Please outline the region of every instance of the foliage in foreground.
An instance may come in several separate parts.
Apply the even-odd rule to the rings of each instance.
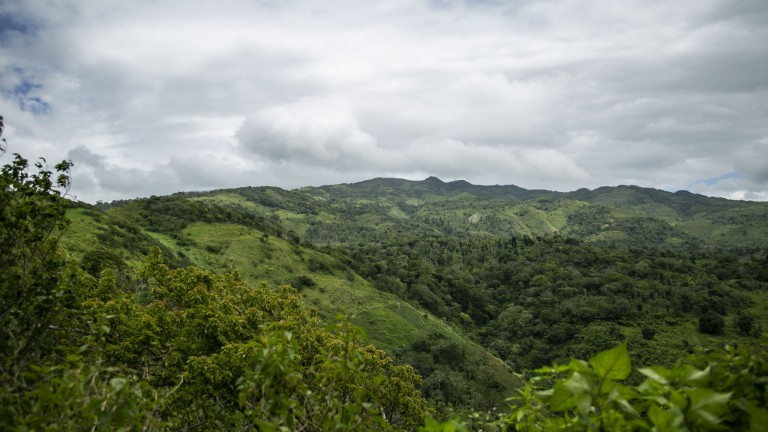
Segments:
[[[768,423],[768,360],[765,349],[758,350],[728,346],[716,351],[698,353],[670,368],[655,366],[638,369],[647,379],[637,386],[629,386],[622,383],[631,373],[630,359],[625,343],[593,356],[587,361],[573,359],[569,364],[542,368],[517,395],[509,400],[514,404],[511,413],[496,421],[459,422],[455,420],[440,424],[429,419],[420,432],[441,432],[474,430],[519,431],[723,431],[727,430],[762,431]]]
[[[135,279],[126,281],[109,269],[94,277],[63,257],[56,243],[64,223],[70,163],[65,162],[48,171],[43,162],[36,164],[37,172],[29,174],[29,162],[18,155],[0,172],[0,390],[0,430],[412,430],[423,423],[427,404],[414,388],[419,379],[409,367],[395,366],[382,352],[365,345],[355,329],[344,323],[325,329],[316,314],[302,305],[295,291],[287,286],[279,291],[248,287],[237,273],[217,274],[196,268],[171,269],[162,262],[159,249],[153,250]],[[447,431],[473,428],[528,431],[553,430],[654,430],[658,431],[759,430],[768,422],[768,363],[765,350],[731,347],[715,352],[701,353],[669,369],[656,366],[639,370],[647,379],[636,387],[623,384],[632,370],[625,343],[584,361],[539,369],[535,378],[513,400],[512,413],[490,423],[474,419],[441,423],[428,420],[422,431]]]
[[[27,160],[18,155],[0,171],[0,355],[0,430],[335,430],[412,430],[422,423],[428,407],[416,388],[420,379],[409,366],[396,366],[383,352],[365,344],[359,332],[344,321],[326,328],[314,311],[304,307],[294,289],[286,286],[277,291],[265,287],[247,287],[237,272],[217,274],[194,267],[172,269],[163,263],[159,249],[153,249],[134,279],[122,278],[109,268],[95,278],[62,256],[57,241],[64,226],[70,162],[59,163],[53,172],[40,162],[31,170]]]

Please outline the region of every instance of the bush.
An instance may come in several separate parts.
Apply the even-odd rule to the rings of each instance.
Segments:
[[[646,326],[642,328],[642,335],[643,339],[648,340],[652,340],[654,337],[656,332],[654,328],[649,326]]]
[[[725,325],[723,317],[713,310],[709,310],[701,315],[699,318],[699,324],[698,322],[699,331],[706,334],[715,335],[723,335]]]
[[[292,283],[293,287],[300,291],[306,288],[309,288],[317,286],[317,283],[310,277],[305,275],[301,275],[295,279]]]
[[[743,335],[750,335],[755,325],[755,317],[749,314],[744,313],[740,313],[736,319],[735,324],[739,332]]]
[[[593,356],[587,361],[573,359],[569,364],[541,368],[512,401],[512,412],[498,420],[484,420],[476,414],[465,424],[452,421],[441,424],[429,420],[420,432],[464,431],[473,430],[508,431],[657,431],[685,431],[763,430],[768,414],[765,403],[765,383],[768,378],[768,358],[765,346],[750,349],[727,346],[723,350],[694,355],[670,368],[655,366],[638,369],[647,379],[636,387],[623,384],[632,371],[627,345],[623,344]]]

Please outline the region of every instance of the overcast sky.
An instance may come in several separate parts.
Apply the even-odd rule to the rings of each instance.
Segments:
[[[476,184],[505,184],[565,191],[607,185],[630,184],[673,191],[681,189],[738,199],[768,200],[768,0],[391,0],[372,2],[353,0],[222,0],[210,1],[0,0],[0,114],[5,116],[9,152],[55,160],[69,158],[75,163],[73,192],[77,198],[89,202],[228,187],[272,185],[288,188],[359,181],[375,177],[464,179]]]

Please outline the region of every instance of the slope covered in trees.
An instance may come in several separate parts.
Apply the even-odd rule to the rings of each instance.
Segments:
[[[429,393],[434,401],[444,407],[449,405],[485,409],[504,406],[504,400],[521,382],[503,362],[440,318],[412,303],[393,294],[376,288],[374,284],[358,275],[348,264],[349,255],[338,249],[314,248],[299,244],[292,236],[277,228],[266,232],[240,221],[249,220],[246,216],[234,216],[231,222],[188,222],[177,230],[149,230],[149,223],[137,218],[135,209],[150,205],[155,207],[155,220],[174,220],[156,210],[174,207],[155,203],[176,200],[180,197],[157,197],[152,199],[132,202],[133,207],[124,206],[104,212],[84,207],[73,209],[68,213],[73,222],[63,241],[65,248],[82,262],[84,267],[95,274],[108,266],[123,269],[121,279],[129,278],[141,255],[129,247],[147,242],[161,246],[167,256],[179,265],[186,261],[214,271],[223,272],[236,270],[245,280],[255,287],[264,281],[273,286],[288,282],[299,289],[306,302],[317,309],[326,322],[333,322],[336,315],[342,313],[348,314],[352,322],[365,330],[371,342],[395,356],[400,363],[406,363],[417,346],[421,347],[417,356],[430,359],[431,373],[425,377],[423,387],[438,389]],[[205,206],[205,202],[193,201],[197,207]],[[135,227],[133,236],[128,226]]]
[[[692,251],[704,249],[727,249],[738,254],[764,251],[768,245],[768,204],[711,198],[682,191],[674,193],[631,186],[605,187],[591,191],[584,189],[568,193],[524,189],[516,186],[476,186],[462,181],[444,182],[434,177],[423,181],[392,179],[375,179],[359,183],[305,188],[289,191],[271,187],[252,187],[200,193],[178,193],[175,197],[247,209],[296,233],[302,240],[318,244],[339,244],[382,241],[397,235],[443,234],[452,236],[487,235],[500,237],[521,236],[537,237],[557,233],[591,243],[629,248],[647,248]]]
[[[630,187],[604,188],[565,194],[503,186],[484,187],[432,178],[421,182],[382,178],[356,184],[286,191],[276,188],[245,188],[204,193],[188,193],[101,205],[104,215],[140,228],[177,255],[212,269],[238,268],[249,281],[291,282],[328,320],[341,309],[351,312],[355,323],[365,328],[374,343],[388,351],[397,361],[411,364],[424,378],[421,390],[439,406],[497,406],[515,385],[514,379],[499,379],[499,363],[472,347],[477,343],[506,363],[510,371],[525,372],[571,356],[586,357],[628,339],[631,354],[640,362],[668,364],[698,346],[716,346],[726,340],[751,344],[768,323],[765,312],[766,266],[763,237],[752,238],[752,246],[735,248],[686,231],[681,227],[722,216],[750,221],[759,232],[767,222],[756,217],[767,208],[763,203],[746,203]],[[428,331],[414,331],[403,326],[402,319]],[[446,328],[456,329],[461,336],[454,336]]]
[[[632,340],[631,350],[635,357],[647,362],[668,364],[674,361],[681,351],[691,351],[698,345],[717,345],[718,336],[727,335],[729,341],[742,339],[747,343],[760,333],[759,326],[765,322],[764,301],[768,283],[768,261],[763,257],[736,257],[732,255],[688,254],[647,250],[630,250],[592,245],[561,237],[457,240],[446,236],[395,239],[377,245],[363,244],[351,246],[350,264],[360,274],[372,280],[379,289],[390,291],[415,302],[470,334],[517,370],[531,369],[573,356],[584,357],[626,340]]]
[[[64,217],[71,203],[64,198],[69,185],[69,162],[62,162],[49,171],[43,161],[33,165],[17,154],[0,172],[0,301],[0,430],[412,430],[423,423],[429,407],[417,389],[419,378],[409,366],[396,366],[384,352],[366,344],[357,329],[342,319],[329,327],[313,310],[304,306],[293,287],[248,286],[238,271],[216,273],[191,266],[173,269],[163,263],[161,249],[155,246],[130,279],[118,253],[82,254],[84,267],[99,276],[93,277],[58,247],[69,221]],[[123,225],[100,240],[115,239],[122,245],[145,245],[153,242],[134,227]]]
[[[445,419],[453,409],[504,410],[506,397],[517,395],[511,410],[485,421],[476,416],[452,423],[427,422],[424,431],[466,428],[536,430],[613,428],[715,430],[722,427],[750,428],[765,418],[765,350],[757,338],[768,323],[765,308],[768,268],[765,250],[766,206],[630,187],[604,188],[567,194],[505,186],[478,187],[462,181],[376,179],[363,183],[286,191],[275,188],[248,188],[157,197],[90,206],[65,200],[71,163],[64,162],[50,170],[17,157],[2,170],[2,363],[1,421],[2,429],[95,429],[416,430],[431,412]],[[717,347],[727,341],[740,346],[702,355],[695,347]],[[368,345],[360,330],[335,316],[345,311],[378,348]],[[683,351],[694,354],[689,365],[675,364]],[[526,387],[512,372],[533,378]]]

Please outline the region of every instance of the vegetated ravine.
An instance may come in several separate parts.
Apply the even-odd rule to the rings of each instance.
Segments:
[[[499,408],[520,382],[514,375],[572,357],[584,358],[626,340],[633,360],[639,364],[672,364],[684,352],[729,341],[750,345],[768,324],[765,308],[768,283],[768,204],[710,198],[685,192],[672,193],[627,185],[563,193],[525,189],[514,186],[479,186],[430,178],[423,181],[376,179],[359,183],[285,190],[271,187],[251,187],[77,206],[69,212],[73,223],[63,244],[95,275],[108,266],[130,274],[152,244],[159,244],[171,265],[193,264],[212,270],[237,269],[250,283],[291,284],[330,322],[338,312],[348,313],[354,323],[366,330],[369,339],[401,363],[411,364],[423,378],[422,391],[437,407]]]

